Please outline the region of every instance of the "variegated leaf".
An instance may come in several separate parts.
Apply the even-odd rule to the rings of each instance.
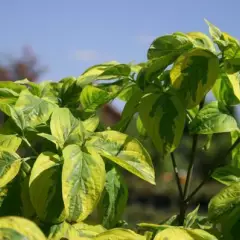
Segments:
[[[176,60],[172,69],[170,73],[171,80],[173,87],[177,90],[184,100],[187,108],[192,108],[198,105],[213,86],[218,76],[219,70],[219,65],[218,58],[214,54],[207,50],[196,48],[183,54]]]
[[[45,152],[40,154],[33,166],[29,182],[30,192],[30,198],[38,216],[42,221],[50,223],[57,223],[63,221],[65,218],[64,206],[62,196],[62,188],[61,179],[62,169],[62,165],[60,161],[60,157],[56,154],[49,152]]]
[[[184,107],[178,97],[174,93],[170,92],[167,92],[159,94],[151,93],[143,97],[139,106],[139,111],[140,117],[144,127],[146,130],[148,135],[152,140],[156,148],[164,155],[175,150],[176,147],[178,146],[182,136],[184,127],[186,112]]]
[[[74,145],[69,145],[63,149],[64,164],[62,174],[62,193],[68,221],[73,222],[84,220],[95,208],[99,200],[104,187],[105,181],[105,167],[104,162],[100,156],[96,151],[91,148],[87,148],[86,151],[82,151],[81,147],[73,144]]]

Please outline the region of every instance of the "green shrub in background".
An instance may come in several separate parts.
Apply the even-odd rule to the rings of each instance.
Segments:
[[[147,62],[135,65],[110,62],[96,65],[88,69],[78,78],[68,77],[57,83],[52,82],[32,83],[26,79],[13,82],[0,81],[0,109],[6,115],[0,133],[0,186],[1,190],[0,225],[0,239],[29,239],[33,240],[56,239],[123,239],[135,240],[194,239],[199,240],[222,239],[238,239],[240,223],[240,180],[239,130],[238,125],[230,110],[234,106],[240,104],[240,86],[239,82],[240,60],[240,43],[235,39],[208,22],[213,43],[208,36],[200,32],[184,33],[178,32],[155,39],[148,50]],[[142,144],[136,139],[124,133],[130,121],[137,112],[137,128],[140,134],[151,139],[156,149],[164,156],[171,156],[175,176],[180,198],[179,213],[167,220],[157,224],[139,223],[135,232],[126,228],[122,215],[128,199],[128,188],[121,173],[123,168],[151,184],[155,184],[155,172],[150,156]],[[230,133],[233,144],[221,159],[213,163],[207,175],[196,189],[190,192],[190,187],[199,135],[207,135],[209,146],[213,134]],[[188,205],[196,193],[211,177],[227,186],[210,200],[207,216],[199,216],[198,208],[187,214]],[[183,187],[180,181],[174,152],[180,143],[185,125],[192,140],[192,145],[186,183]],[[126,101],[120,122],[110,128],[105,129],[99,122],[97,111],[101,106],[116,98]],[[98,225],[88,224],[88,218],[95,209],[98,213]],[[206,94],[212,90],[216,100],[205,104]],[[230,155],[232,161],[227,165],[220,164]]]

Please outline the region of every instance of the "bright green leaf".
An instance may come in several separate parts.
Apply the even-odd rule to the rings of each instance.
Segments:
[[[99,225],[89,225],[82,222],[80,222],[72,225],[78,232],[80,237],[84,238],[85,237],[91,239],[99,234],[104,232],[107,231],[103,226]]]
[[[0,148],[0,187],[3,187],[15,178],[19,171],[21,166],[21,159],[19,155],[9,149]]]
[[[30,191],[30,195],[31,201],[35,209],[38,216],[42,221],[50,223],[57,223],[63,221],[65,217],[63,200],[62,199],[62,186],[61,182],[62,166],[59,156],[50,152],[46,152],[39,155],[33,166],[29,182]]]
[[[210,134],[217,133],[230,132],[238,129],[237,122],[219,102],[214,101],[206,105],[199,111],[194,120],[190,123],[189,128],[190,132],[196,134]]]
[[[186,35],[182,33],[173,33],[173,34],[160,37],[154,40],[149,49],[147,55],[148,59],[152,59],[161,57],[166,56],[171,56],[173,61],[179,56],[187,50],[191,49],[192,47],[192,43],[187,35]]]
[[[219,101],[229,106],[236,105],[240,103],[240,80],[239,73],[231,74],[229,74],[222,72],[215,83],[212,90],[214,95],[218,101]]]
[[[240,182],[240,169],[229,165],[229,166],[220,167],[216,169],[215,170],[211,176],[213,178],[219,182],[220,182],[228,186],[236,182]]]
[[[218,58],[214,54],[209,51],[202,49],[197,49],[197,48],[183,54],[176,60],[172,69],[170,73],[171,81],[174,88],[178,90],[182,97],[185,101],[187,108],[192,108],[198,105],[213,86],[218,76],[219,71],[219,67]]]
[[[107,173],[105,186],[100,203],[99,205],[98,203],[98,211],[100,216],[100,220],[103,226],[109,229],[110,228],[115,227],[117,223],[121,218],[127,204],[128,196],[128,190],[127,186],[122,177],[120,173],[116,167],[112,167]]]
[[[80,100],[84,111],[89,112],[93,112],[102,105],[108,102],[111,98],[111,96],[105,91],[93,86],[89,85],[88,85],[83,88],[83,89],[80,96]]]
[[[154,170],[150,156],[146,150],[138,140],[120,132],[114,131],[109,130],[109,131],[100,132],[95,134],[86,144],[93,147],[103,156],[129,171],[139,177],[147,181],[152,184],[155,184],[155,175]]]
[[[140,136],[145,137],[147,136],[147,132],[144,126],[143,125],[142,121],[140,117],[141,116],[138,116],[136,122],[136,124],[137,130]]]
[[[91,148],[87,148],[86,152],[81,150],[81,148],[77,145],[70,145],[63,149],[64,164],[62,174],[62,191],[64,203],[68,219],[68,221],[72,222],[84,220],[95,208],[99,200],[104,187],[105,179],[105,166],[103,161],[96,151]]]
[[[171,92],[166,92],[159,94],[150,94],[143,97],[139,106],[139,111],[140,117],[149,137],[151,138],[155,146],[162,154],[166,154],[172,151],[179,145],[183,132],[185,120],[186,112],[181,102],[177,96]]]
[[[198,215],[198,213],[200,205],[198,205],[194,210],[187,215],[184,222],[184,226],[187,228],[189,228],[194,224],[197,219]]]

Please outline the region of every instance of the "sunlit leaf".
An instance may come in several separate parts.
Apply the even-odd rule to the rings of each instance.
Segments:
[[[0,147],[3,147],[11,150],[15,152],[19,147],[22,141],[19,137],[13,134],[0,134]]]
[[[149,182],[150,183],[155,184],[155,175],[154,170],[150,156],[146,150],[138,140],[127,135],[116,131],[109,130],[107,131],[97,133],[92,137],[88,140],[86,144],[95,148],[101,155],[110,160],[141,178]]]
[[[214,101],[206,105],[199,111],[194,120],[190,123],[189,128],[189,129],[191,133],[200,134],[212,134],[217,133],[230,132],[238,129],[237,123],[235,119],[229,113],[227,109],[218,102]]]
[[[117,223],[121,218],[126,206],[128,198],[128,190],[127,186],[122,177],[120,173],[116,167],[112,167],[107,173],[105,186],[100,203],[98,206],[99,213],[101,222],[103,226],[109,229],[110,228],[115,227]]]
[[[186,112],[181,102],[177,96],[171,92],[168,92],[160,94],[150,94],[142,98],[141,103],[139,106],[139,111],[140,117],[149,137],[151,138],[155,146],[163,155],[175,150],[174,149],[178,146],[182,136],[184,127]]]
[[[64,164],[62,174],[62,193],[68,221],[72,222],[84,220],[95,208],[99,200],[104,187],[105,179],[105,168],[104,163],[102,159],[94,149],[88,148],[84,151],[77,145],[70,145],[63,149]]]
[[[129,66],[125,64],[121,64],[115,61],[111,61],[113,62],[107,62],[102,64],[96,65],[93,66],[89,68],[78,77],[77,81],[78,85],[82,87],[87,85],[87,84],[91,83],[96,80],[104,80],[117,79],[123,77],[125,77],[129,75],[131,70]]]
[[[22,235],[25,237],[24,239],[32,240],[46,240],[45,236],[37,226],[37,225],[29,220],[25,219],[25,218],[9,216],[10,217],[1,217],[0,220],[0,232],[2,228],[3,229],[9,229],[14,231],[17,232],[18,236],[18,237]],[[1,234],[5,237],[3,238],[4,240],[7,235],[4,235],[2,231]],[[17,238],[22,240],[24,240],[20,238],[19,238]]]
[[[62,188],[61,179],[62,169],[62,165],[60,161],[60,157],[56,154],[50,152],[46,152],[39,155],[33,166],[29,182],[30,191],[30,195],[31,201],[35,209],[38,216],[42,221],[50,223],[57,223],[63,221],[65,217],[64,210],[64,206],[62,198]]]
[[[229,106],[236,105],[240,103],[240,80],[239,73],[231,74],[229,74],[222,72],[219,76],[212,89],[213,93],[217,100]]]
[[[19,171],[21,166],[21,160],[20,156],[11,150],[9,149],[0,148],[0,187],[3,187],[15,178]]]

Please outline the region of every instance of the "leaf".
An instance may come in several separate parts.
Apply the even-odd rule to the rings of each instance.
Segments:
[[[214,101],[206,105],[199,111],[194,120],[190,123],[189,127],[190,133],[199,134],[212,134],[217,133],[230,132],[238,129],[237,123],[236,121],[221,104],[216,101]]]
[[[240,183],[236,182],[222,189],[218,194],[213,197],[209,203],[208,210],[208,216],[211,221],[218,222],[222,222],[226,216],[231,216],[232,212],[233,213],[236,209],[239,216],[240,210]]]
[[[1,217],[0,220],[0,232],[2,228],[3,229],[9,229],[14,231],[18,233],[18,237],[20,235],[22,235],[26,238],[24,239],[33,240],[44,240],[46,239],[44,235],[35,223],[31,222],[31,221],[24,218],[18,217],[14,217],[11,216],[7,217]]]
[[[231,165],[232,166],[240,169],[240,145],[236,146],[232,151],[232,159],[230,163]],[[234,142],[240,137],[239,133],[240,134],[238,130],[236,131],[231,132],[231,136],[232,144],[234,144]]]
[[[186,216],[184,223],[184,227],[189,228],[194,224],[197,219],[198,215],[198,213],[200,205],[198,205],[195,209]]]
[[[21,138],[17,137],[16,135],[12,134],[4,135],[6,134],[0,134],[0,147],[3,147],[13,151],[13,152],[17,151],[17,150],[19,147],[22,141]]]
[[[64,78],[57,84],[61,84],[60,93],[61,105],[70,107],[71,106],[75,107],[76,105],[80,103],[80,96],[82,89],[80,86],[78,86],[76,78],[72,77],[66,77],[68,78]]]
[[[0,187],[3,187],[13,180],[18,173],[20,169],[21,163],[21,159],[19,155],[9,149],[0,148]]]
[[[107,131],[97,133],[86,142],[86,145],[94,147],[99,153],[99,154],[103,156],[109,160],[114,162],[137,176],[150,183],[155,185],[155,175],[154,170],[150,156],[146,150],[138,140],[127,135],[116,131],[109,130]]]
[[[13,106],[13,107],[9,105],[8,106],[10,113],[10,115],[12,119],[18,128],[23,132],[28,125],[27,124],[25,120],[25,118],[23,112],[17,108]]]
[[[62,174],[62,191],[65,208],[69,222],[74,222],[83,220],[93,211],[99,200],[104,187],[105,179],[105,166],[102,158],[92,149],[88,147],[84,153],[78,145],[70,145],[63,149],[64,164]]]
[[[165,155],[166,154],[173,151],[178,146],[182,136],[184,127],[186,112],[181,102],[177,96],[171,92],[166,92],[164,93],[154,94],[150,94],[142,98],[141,104],[139,106],[139,111],[140,117],[149,137],[150,137],[158,151]]]
[[[172,69],[171,70],[170,75],[173,88],[177,89],[179,93],[185,101],[187,108],[192,108],[198,105],[214,84],[218,76],[219,71],[219,67],[218,58],[214,54],[209,51],[202,49],[198,49],[196,48],[183,54],[176,60]]]
[[[22,91],[17,101],[15,106],[17,110],[17,111],[21,112],[24,117],[25,121],[28,126],[34,127],[43,123],[46,123],[53,111],[57,106],[57,105],[53,103],[40,98],[31,94],[28,90],[23,90],[25,91]]]
[[[171,227],[166,229],[165,229],[157,234],[154,239],[155,240],[176,239],[179,240],[216,240],[218,239],[214,236],[203,230],[199,229],[186,229],[175,227]]]
[[[60,161],[60,157],[56,154],[49,152],[45,152],[40,154],[34,164],[32,169],[30,178],[29,182],[30,194],[31,201],[35,209],[37,214],[41,221],[49,223],[59,223],[65,219],[64,206],[62,198],[62,187],[61,183],[62,165]]]
[[[103,226],[99,225],[89,225],[82,222],[77,223],[72,225],[78,232],[80,237],[86,237],[90,239],[91,239],[99,234],[104,232],[107,231]]]
[[[23,90],[27,88],[26,87],[21,85],[16,82],[18,81],[12,82],[14,81],[0,81],[0,89],[8,89],[13,91],[17,93],[19,93]]]
[[[68,144],[76,143],[77,144],[81,144],[83,140],[84,136],[84,129],[81,121],[75,118],[72,114],[68,108],[58,108],[56,109],[55,109],[51,117],[50,126],[51,132],[53,136],[57,141],[57,142],[61,148],[62,148]]]
[[[128,196],[128,189],[126,184],[123,180],[122,175],[121,177],[120,173],[116,167],[112,167],[107,173],[105,186],[101,199],[100,203],[98,205],[98,210],[100,218],[100,220],[103,226],[109,229],[115,227],[117,223],[121,218],[127,204]]]
[[[138,110],[138,106],[141,98],[143,94],[141,90],[138,87],[136,90],[127,103],[126,103],[122,112],[121,119],[113,128],[115,130],[117,130],[121,132],[124,132],[126,129],[133,116]]]
[[[198,48],[201,48],[209,50],[214,53],[216,53],[216,51],[213,43],[208,36],[200,32],[190,32],[186,34],[188,35],[186,36],[189,36],[192,41],[193,45]]]
[[[0,227],[0,239],[5,239],[9,240],[7,239],[22,240],[26,240],[26,237],[23,235],[12,229],[7,228],[3,228],[1,229]]]
[[[220,167],[216,169],[215,170],[211,176],[213,178],[219,182],[228,186],[236,182],[240,182],[240,169],[229,165],[229,166]]]
[[[86,130],[90,132],[94,132],[97,128],[99,124],[100,120],[98,116],[96,115],[97,116],[90,117],[84,121],[83,120],[83,125]]]
[[[78,240],[85,239],[80,237],[82,236],[79,236],[79,233],[73,226],[66,222],[64,222],[58,225],[55,225],[51,226],[50,231],[50,233],[48,237],[48,240],[56,240],[63,239],[74,240]]]
[[[118,228],[115,228],[101,233],[95,237],[95,240],[104,240],[108,239],[121,240],[145,240],[145,237],[138,234],[137,234],[131,230]]]
[[[38,133],[37,135],[46,139],[52,142],[57,145],[57,139],[52,135],[44,133]]]
[[[218,101],[222,102],[224,104],[229,106],[238,105],[240,102],[240,80],[239,73],[231,74],[229,74],[222,72],[215,83],[212,90],[214,95]]]
[[[89,85],[88,85],[84,87],[81,93],[80,98],[81,103],[84,110],[84,111],[89,112],[93,112],[102,105],[108,102],[111,98],[109,94],[105,91],[93,86]]]
[[[137,130],[140,136],[145,137],[147,136],[147,132],[144,126],[143,125],[141,118],[138,116],[136,122],[136,124]]]
[[[173,55],[167,55],[157,58],[153,59],[147,62],[147,64],[142,68],[138,74],[136,81],[136,82],[140,89],[144,90],[151,82],[155,81],[159,78],[161,74],[167,67],[169,65],[176,59],[171,56]]]
[[[79,76],[77,80],[77,84],[82,87],[87,85],[91,83],[96,80],[104,80],[117,79],[121,77],[126,77],[130,74],[130,70],[131,71],[129,66],[125,64],[121,64],[115,61],[111,61],[113,62],[107,62],[102,64],[96,65],[93,66],[89,68],[83,73]]]
[[[188,36],[182,33],[173,33],[173,34],[160,37],[154,40],[149,49],[147,55],[148,59],[152,59],[161,57],[166,56],[171,56],[173,61],[179,56],[187,50],[192,48],[192,43],[188,37]]]

